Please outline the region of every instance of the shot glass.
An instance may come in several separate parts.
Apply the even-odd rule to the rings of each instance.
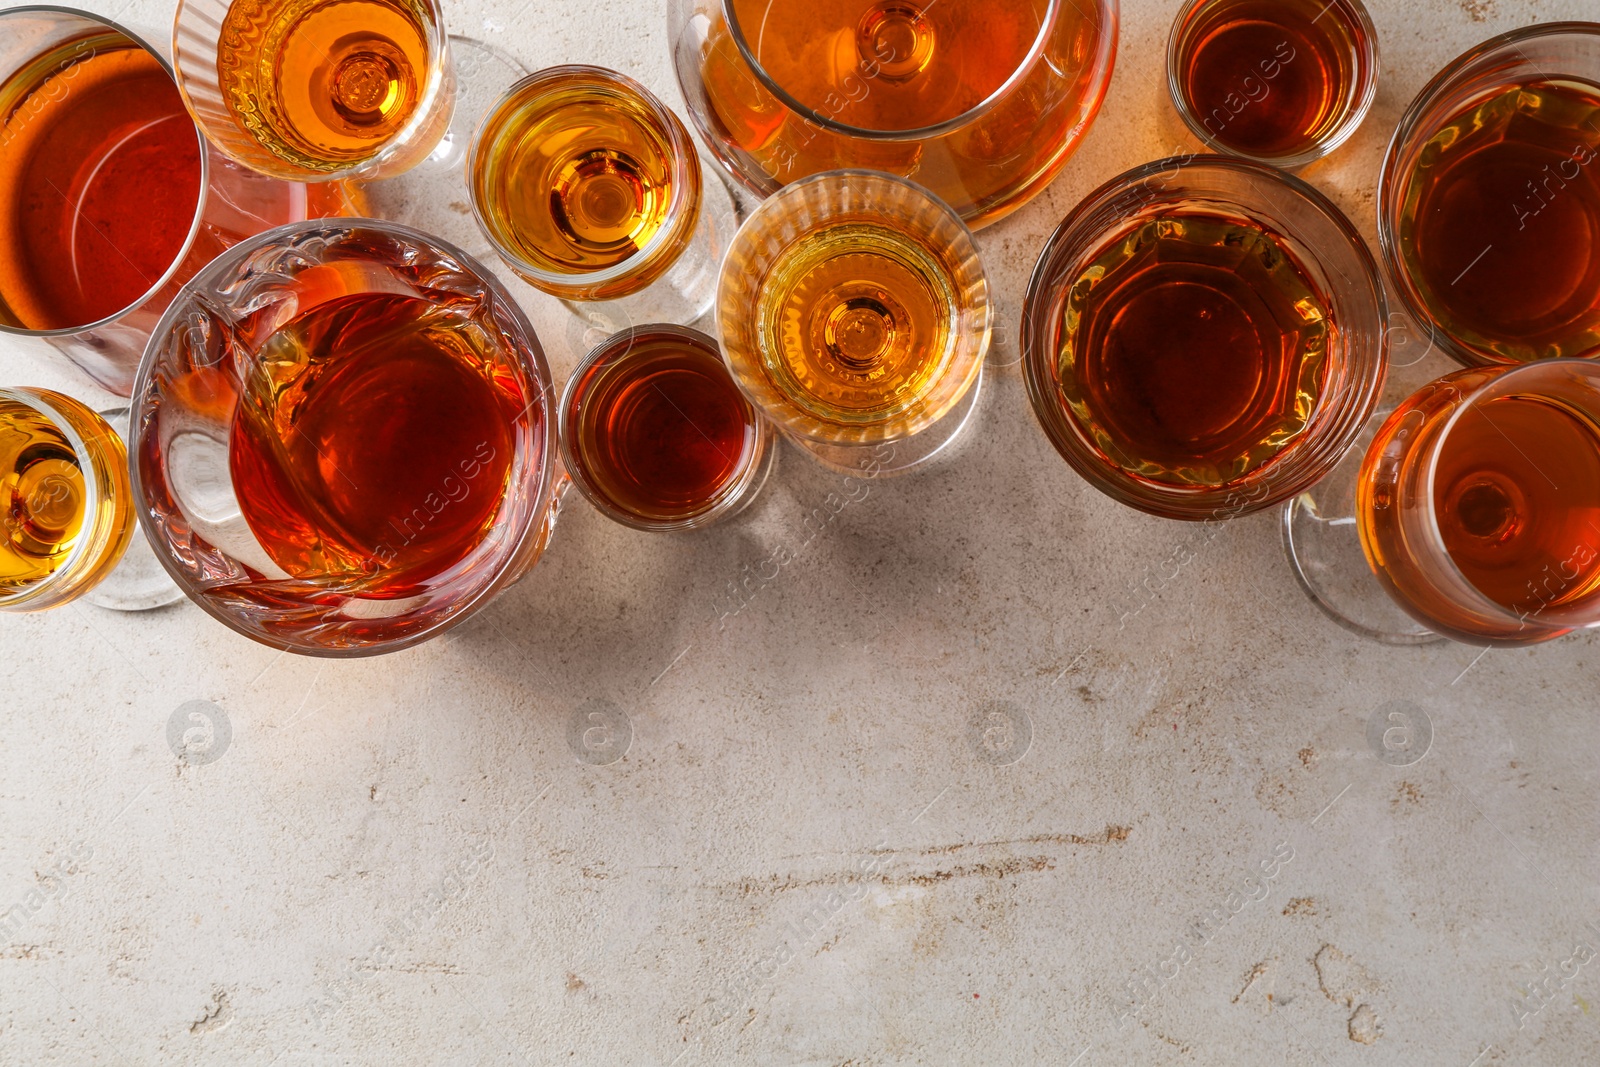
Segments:
[[[1211,150],[1288,169],[1304,166],[1331,153],[1354,134],[1376,98],[1380,67],[1377,32],[1361,0],[1190,0],[1177,15],[1167,43],[1167,82],[1173,104],[1187,128]]]
[[[575,486],[602,513],[622,524],[649,531],[696,531],[740,513],[754,500],[767,479],[776,457],[772,428],[741,393],[732,378],[713,339],[697,331],[670,325],[647,325],[620,332],[592,350],[570,378],[560,405],[560,436],[563,458]]]

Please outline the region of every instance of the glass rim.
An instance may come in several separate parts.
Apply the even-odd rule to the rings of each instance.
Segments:
[[[1170,98],[1184,125],[1208,148],[1214,152],[1288,169],[1303,167],[1330,154],[1348,141],[1364,121],[1376,98],[1381,78],[1379,32],[1362,0],[1329,0],[1325,11],[1338,10],[1349,16],[1361,32],[1361,51],[1368,67],[1364,82],[1355,86],[1344,116],[1322,136],[1317,137],[1305,151],[1280,155],[1249,153],[1227,145],[1209,133],[1190,107],[1180,74],[1179,53],[1192,19],[1204,8],[1225,2],[1221,0],[1188,0],[1178,13],[1169,32],[1166,50],[1166,81]]]
[[[1559,633],[1600,624],[1595,608],[1600,605],[1600,590],[1572,605],[1563,605],[1552,611],[1541,609],[1525,614],[1489,598],[1460,568],[1446,546],[1435,505],[1438,467],[1444,449],[1461,419],[1470,411],[1479,411],[1482,405],[1517,391],[1521,378],[1543,376],[1576,370],[1593,378],[1596,391],[1600,393],[1600,363],[1584,357],[1563,357],[1519,363],[1470,368],[1455,373],[1490,370],[1494,374],[1463,394],[1426,447],[1423,493],[1426,522],[1424,529],[1435,557],[1447,570],[1449,577],[1474,594],[1480,602],[1473,607],[1477,613],[1517,621],[1519,629],[1529,629],[1531,620],[1537,619],[1544,623],[1543,629]],[[1589,622],[1573,621],[1569,616],[1589,617]],[[1542,396],[1535,385],[1529,395]],[[1588,610],[1580,613],[1586,601]]]
[[[407,123],[381,142],[371,155],[335,170],[321,171],[291,165],[263,148],[270,160],[244,158],[231,151],[226,137],[214,136],[208,129],[191,97],[183,71],[179,66],[179,35],[184,13],[195,6],[199,0],[177,0],[173,18],[171,45],[173,60],[171,68],[186,108],[195,126],[216,149],[231,160],[255,172],[284,181],[311,183],[356,179],[381,167],[404,149],[415,135],[434,121],[439,97],[453,73],[449,70],[449,34],[440,0],[416,0],[429,12],[433,22],[427,60],[429,79]],[[259,147],[258,138],[236,125],[233,131],[239,138]],[[217,60],[214,46],[210,51],[212,68]]]
[[[1236,156],[1192,153],[1143,164],[1105,182],[1075,205],[1046,241],[1024,293],[1020,342],[1023,381],[1034,414],[1047,439],[1068,464],[1092,486],[1123,505],[1164,517],[1198,522],[1226,511],[1235,515],[1261,510],[1288,499],[1316,482],[1346,453],[1377,403],[1387,371],[1388,304],[1377,263],[1355,224],[1324,194],[1294,174],[1260,162]],[[1309,246],[1310,266],[1333,282],[1340,278],[1353,285],[1355,298],[1369,303],[1378,339],[1372,351],[1347,339],[1342,347],[1345,377],[1331,381],[1319,401],[1351,395],[1335,423],[1324,424],[1313,434],[1311,421],[1302,437],[1245,474],[1223,485],[1178,485],[1142,478],[1111,460],[1086,438],[1080,423],[1059,400],[1053,353],[1043,350],[1055,337],[1052,327],[1060,300],[1071,280],[1063,274],[1064,259],[1074,239],[1101,249],[1107,243],[1105,226],[1085,237],[1086,225],[1127,190],[1141,186],[1161,174],[1172,181],[1185,172],[1205,168],[1237,172],[1275,184],[1315,211],[1345,237],[1344,245],[1362,268],[1355,279],[1327,265],[1328,252]],[[1257,486],[1268,491],[1235,508],[1239,495]],[[1319,402],[1313,421],[1334,406]],[[1137,214],[1136,208],[1121,216],[1123,222]]]
[[[762,471],[772,451],[774,429],[756,406],[745,396],[726,364],[716,340],[708,334],[683,325],[664,323],[630,325],[601,341],[581,359],[564,385],[558,407],[558,437],[564,466],[574,486],[600,513],[626,527],[653,532],[674,532],[701,529],[740,511],[753,497],[765,479]],[[586,466],[579,459],[573,443],[572,409],[585,374],[603,363],[625,361],[638,334],[673,337],[701,349],[728,374],[729,387],[749,412],[756,439],[717,497],[695,513],[673,519],[651,519],[619,506],[591,482]]]
[[[199,149],[199,189],[192,219],[182,245],[161,276],[134,301],[101,319],[84,325],[46,329],[27,329],[0,321],[0,333],[41,338],[67,337],[88,332],[111,325],[147,304],[178,274],[201,230],[210,192],[210,162],[208,149],[211,144],[190,110],[173,64],[141,34],[107,17],[78,9],[56,5],[30,5],[0,10],[0,23],[13,16],[37,13],[49,13],[69,15],[100,24],[122,35],[155,58],[178,89],[184,104],[184,114],[194,129]]]
[[[533,71],[510,86],[482,117],[472,135],[465,164],[468,199],[476,224],[498,256],[536,287],[555,296],[578,300],[591,290],[649,273],[651,281],[674,262],[686,246],[702,210],[703,174],[690,172],[701,166],[697,148],[682,120],[655,94],[636,79],[613,69],[591,64],[562,64]],[[666,133],[673,150],[673,192],[667,216],[678,225],[662,225],[643,248],[610,267],[588,272],[565,273],[540,268],[506,246],[499,232],[487,219],[475,175],[491,124],[548,82],[574,75],[589,77],[602,84],[619,85],[636,97]]]
[[[804,119],[832,132],[854,138],[883,141],[915,141],[938,137],[968,125],[995,107],[1023,81],[1041,59],[1063,8],[1069,0],[1047,0],[1048,7],[1038,33],[1025,56],[1001,84],[984,99],[967,110],[942,122],[906,130],[880,130],[843,123],[801,103],[776,81],[754,55],[733,8],[734,0],[719,0],[730,35],[744,60],[761,83],[786,107]],[[1116,0],[1089,0],[1098,14],[1109,3],[1114,23]],[[1102,38],[1110,37],[1114,49],[1116,34],[1101,34]],[[769,4],[790,0],[768,0]]]
[[[187,597],[230,631],[277,650],[321,658],[360,658],[398,651],[431,639],[467,619],[520,576],[519,561],[527,545],[543,537],[556,487],[559,454],[554,413],[548,407],[554,391],[545,354],[527,314],[491,270],[447,240],[390,220],[364,219],[311,219],[280,225],[249,238],[221,253],[194,276],[166,309],[151,334],[128,402],[130,426],[127,442],[132,509],[159,562]],[[176,565],[149,505],[141,461],[149,421],[147,402],[158,357],[158,345],[171,334],[180,315],[187,313],[194,293],[235,272],[246,259],[307,233],[370,230],[446,253],[489,290],[528,343],[520,348],[539,396],[527,406],[544,402],[537,485],[525,491],[509,484],[506,493],[531,492],[530,521],[493,567],[493,573],[474,594],[452,604],[450,611],[425,628],[398,637],[350,646],[317,646],[282,637],[277,631],[239,628],[233,615],[221,608]]]
[[[31,387],[0,387],[0,399],[18,404],[46,417],[67,440],[72,450],[84,483],[83,521],[74,544],[67,557],[51,574],[30,584],[21,591],[0,601],[4,610],[22,610],[32,602],[49,597],[61,582],[72,575],[90,549],[95,518],[99,512],[102,492],[87,445],[68,419],[48,400],[48,390]]]
[[[1421,132],[1421,123],[1426,114],[1471,66],[1504,49],[1520,53],[1522,43],[1543,38],[1569,35],[1600,39],[1600,22],[1568,21],[1537,23],[1496,34],[1465,50],[1438,70],[1417,93],[1398,119],[1382,159],[1375,191],[1375,210],[1380,251],[1387,277],[1411,317],[1423,326],[1433,342],[1462,367],[1515,366],[1533,361],[1511,361],[1494,359],[1454,339],[1437,323],[1435,315],[1412,292],[1408,280],[1410,276],[1400,253],[1397,219],[1392,218],[1387,206],[1397,201],[1406,177],[1397,173],[1401,155]]]

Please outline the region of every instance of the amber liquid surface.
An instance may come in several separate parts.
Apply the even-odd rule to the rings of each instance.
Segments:
[[[778,255],[761,285],[754,310],[760,354],[768,375],[795,407],[813,417],[843,425],[888,422],[928,396],[952,364],[956,343],[957,295],[950,273],[935,250],[910,229],[880,221],[860,220],[827,225],[800,238]]]
[[[667,226],[685,229],[696,217],[699,205],[698,162],[690,166],[690,189],[678,189],[678,153],[662,116],[626,84],[577,72],[529,89],[492,117],[483,135],[472,178],[481,214],[504,248],[537,270],[558,274],[580,274],[612,268],[639,254]]]
[[[52,330],[91,325],[136,303],[161,280],[185,248],[200,195],[201,172],[199,139],[171,77],[154,57],[118,33],[69,42],[43,55],[0,86],[0,291],[0,321],[26,330]]]
[[[578,407],[572,416],[572,451],[589,483],[620,511],[648,521],[673,521],[691,518],[712,508],[751,460],[757,437],[755,415],[715,351],[670,335],[636,336],[624,358],[592,368],[576,389]]]
[[[986,100],[1018,69],[1038,37],[1048,5],[1044,0],[998,6],[963,2],[914,3],[909,0],[823,0],[802,5],[786,0],[734,0],[732,8],[752,54],[773,80],[802,105],[844,123],[869,130],[902,131],[935,125],[953,119]],[[841,95],[848,77],[873,73],[871,89],[855,101]],[[845,99],[842,111],[834,102]]]
[[[1102,250],[1073,283],[1065,310],[1058,361],[1060,388],[1073,416],[1111,463],[1150,481],[1172,485],[1224,486],[1261,467],[1304,434],[1316,408],[1336,328],[1328,300],[1281,237],[1252,220],[1181,209],[1152,217]]]
[[[343,169],[372,158],[411,120],[429,80],[429,33],[438,32],[425,8],[412,0],[235,0],[222,24],[217,63],[219,87],[235,119],[269,152],[298,167],[327,172]]]
[[[446,302],[431,303],[413,296],[378,293],[336,297],[305,312],[272,335],[261,347],[234,414],[229,463],[240,506],[251,529],[274,562],[294,578],[362,581],[367,596],[405,596],[468,555],[482,542],[499,512],[513,461],[513,427],[526,402],[517,388],[497,378],[487,340],[478,324]]]
[[[1318,0],[1228,0],[1198,12],[1177,54],[1183,94],[1192,115],[1218,143],[1250,156],[1291,157],[1307,152],[1338,127],[1355,102],[1356,89],[1363,76],[1365,32],[1339,5]]]
[[[85,480],[72,447],[55,423],[37,411],[12,401],[0,400],[0,507],[4,507],[5,539],[0,544],[0,593],[23,589],[55,573],[68,560],[85,520],[87,502]]]
[[[1093,114],[1096,52],[1113,20],[1100,16],[1094,4],[1063,3],[1039,58],[987,112],[951,131],[911,140],[871,140],[828,129],[794,111],[760,80],[723,17],[714,15],[702,56],[701,78],[716,134],[779,184],[838,167],[865,167],[912,177],[938,194],[966,219],[981,223],[1000,216],[1036,192],[1061,164],[1077,124]],[[993,97],[1029,58],[1049,10],[1048,0],[935,0],[821,0],[813,4],[784,0],[733,0],[731,7],[751,53],[770,79],[810,113],[835,124],[872,131],[912,131],[958,119]]]
[[[1600,346],[1600,87],[1549,82],[1507,87],[1451,119],[1424,149],[1407,181],[1400,213],[1398,248],[1408,279],[1445,334],[1491,360],[1503,362],[1591,354]]]
[[[1463,413],[1441,448],[1435,473],[1434,502],[1439,529],[1450,557],[1468,580],[1490,599],[1524,616],[1590,598],[1600,589],[1600,430],[1589,418],[1554,398],[1511,395],[1488,401]]]

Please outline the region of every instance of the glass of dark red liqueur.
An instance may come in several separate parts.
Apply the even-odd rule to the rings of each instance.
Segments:
[[[755,497],[768,476],[775,454],[772,426],[759,415],[734,382],[713,339],[692,329],[669,325],[643,325],[621,331],[594,348],[570,378],[559,407],[559,436],[564,460],[574,484],[595,507],[618,523],[649,531],[697,530],[738,513]]]
[[[1169,89],[1176,109],[1190,130],[1211,149],[1287,168],[1302,166],[1331,152],[1355,133],[1376,96],[1379,62],[1376,29],[1360,0],[1191,0],[1179,14],[1169,38],[1167,68]]]
[[[1378,189],[1379,234],[1386,266],[1409,311],[1430,330],[1435,343],[1464,365],[1506,364],[1556,357],[1600,356],[1600,23],[1550,23],[1495,36],[1452,62],[1422,90],[1400,121],[1384,162]]]
[[[462,622],[534,566],[549,542],[562,486],[549,372],[533,326],[493,274],[457,247],[394,222],[360,219],[295,223],[246,240],[201,269],[162,316],[141,364],[132,406],[129,451],[135,511],[163,566],[191,599],[224,625],[265,645],[300,654],[333,657],[367,656],[411,646]]]
[[[1375,263],[1357,231],[1332,203],[1306,183],[1264,164],[1218,156],[1158,160],[1102,185],[1069,214],[1046,245],[1029,284],[1021,323],[1025,383],[1041,426],[1063,457],[1095,487],[1129,506],[1174,519],[1218,520],[1271,506],[1312,486],[1344,455],[1374,407],[1386,368],[1386,306]]]

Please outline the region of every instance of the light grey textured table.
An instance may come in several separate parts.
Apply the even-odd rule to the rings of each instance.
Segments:
[[[970,1064],[1572,1064],[1600,1062],[1600,917],[1595,642],[1584,636],[1525,651],[1382,647],[1347,635],[1303,598],[1281,555],[1276,514],[1230,522],[1215,538],[1117,507],[1076,479],[1035,428],[1014,363],[1020,292],[1046,234],[1082,194],[1129,166],[1185,148],[1160,77],[1171,1],[1126,6],[1118,69],[1101,119],[1063,175],[1033,204],[979,236],[1005,324],[975,437],[958,460],[839,505],[840,480],[789,451],[755,514],[738,525],[683,539],[628,532],[572,499],[550,552],[530,577],[449,637],[390,658],[338,664],[281,656],[220,629],[189,604],[132,617],[84,606],[0,621],[9,682],[0,712],[0,907],[14,907],[0,941],[0,1063],[8,1064]],[[1376,108],[1353,143],[1306,173],[1373,235],[1373,186],[1382,149],[1401,108],[1438,66],[1489,34],[1534,21],[1600,15],[1596,0],[1375,0],[1387,70]],[[452,3],[453,29],[491,38],[530,67],[587,60],[631,72],[675,103],[661,0]],[[1391,701],[1433,734],[1425,758],[1404,767],[1381,763],[1366,730]],[[579,354],[564,310],[519,284],[561,380]],[[93,397],[35,347],[0,342],[7,384],[62,384]],[[183,706],[214,703],[208,763],[175,758],[168,728],[203,730]],[[1395,391],[1450,368],[1432,355],[1395,375]],[[125,17],[164,25],[166,3],[132,0]],[[1181,546],[1194,556],[1174,577],[1167,562]],[[781,569],[766,563],[782,545],[798,558]],[[754,591],[735,615],[730,582]]]

